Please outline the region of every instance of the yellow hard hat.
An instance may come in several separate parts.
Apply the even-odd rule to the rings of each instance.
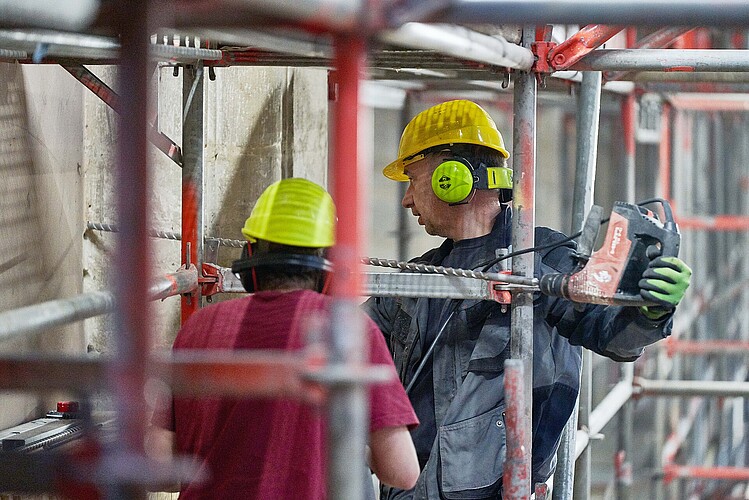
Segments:
[[[383,174],[390,179],[398,181],[409,181],[408,177],[403,174],[404,168],[403,160],[432,147],[447,144],[472,144],[484,146],[498,151],[505,159],[510,156],[505,148],[502,137],[490,115],[478,105],[468,100],[453,100],[434,106],[416,115],[405,128],[400,141],[397,159],[384,168]]]
[[[336,218],[333,200],[327,191],[317,184],[302,178],[288,178],[273,183],[260,195],[241,232],[251,243],[259,239],[286,245],[315,248],[329,247],[333,245]]]

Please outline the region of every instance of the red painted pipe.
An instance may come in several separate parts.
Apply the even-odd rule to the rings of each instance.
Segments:
[[[687,229],[711,231],[749,231],[749,216],[733,215],[725,214],[720,215],[675,217],[678,224],[681,229]]]
[[[676,478],[709,479],[718,480],[745,481],[749,481],[749,468],[731,467],[725,466],[715,467],[684,466],[673,464],[668,464],[664,466],[664,482],[667,484]]]
[[[603,44],[622,30],[622,26],[594,25],[588,25],[572,36],[552,49],[549,54],[548,59],[549,65],[556,71],[567,69],[591,52]]]
[[[362,244],[361,204],[359,198],[359,184],[361,180],[358,149],[359,83],[364,70],[365,54],[364,42],[360,38],[350,37],[341,37],[336,46],[335,58],[338,78],[334,136],[335,151],[332,166],[333,197],[336,204],[338,220],[336,234],[336,244],[332,251],[334,264],[336,271],[333,283],[333,295],[343,298],[357,299],[361,289],[361,279],[359,255]]]
[[[677,353],[682,354],[709,354],[713,353],[728,354],[749,354],[749,342],[743,341],[722,340],[704,341],[698,341],[680,340],[669,337],[665,342],[665,346],[669,356]]]

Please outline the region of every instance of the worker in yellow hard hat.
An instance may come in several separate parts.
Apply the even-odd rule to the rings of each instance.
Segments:
[[[331,297],[321,293],[332,267],[323,254],[334,244],[335,207],[329,194],[320,186],[306,179],[290,178],[273,183],[261,194],[241,231],[247,240],[241,258],[231,266],[251,295],[207,306],[191,316],[178,333],[173,350],[245,350],[298,351],[306,346],[306,334],[313,324],[325,324],[331,313]],[[278,394],[276,398],[253,399],[215,398],[203,399],[168,397],[156,407],[147,445],[152,453],[160,449],[194,457],[207,480],[180,485],[180,498],[223,499],[280,499],[299,498],[321,500],[326,499],[326,430],[324,413],[309,404]],[[409,430],[417,425],[418,421],[402,386],[397,379],[384,338],[373,322],[364,317],[369,362],[383,365],[393,371],[392,382],[372,386],[370,391],[369,466],[382,483],[407,489],[415,484],[419,469]]]
[[[507,454],[505,435],[506,398],[504,388],[504,361],[510,357],[511,308],[496,301],[439,298],[372,297],[362,306],[386,336],[398,372],[421,423],[411,432],[422,471],[414,489],[405,491],[388,486],[382,488],[381,499],[502,498],[503,465]],[[390,179],[410,183],[401,201],[428,233],[446,238],[443,243],[413,261],[430,265],[495,272],[508,268],[511,240],[512,171],[505,165],[509,155],[500,132],[490,114],[476,103],[465,100],[455,100],[435,105],[416,115],[404,129],[396,159],[384,168],[383,174]],[[532,483],[545,482],[552,474],[562,429],[573,412],[579,390],[582,346],[618,361],[633,361],[643,353],[643,347],[667,336],[671,331],[673,311],[687,288],[691,271],[681,263],[664,273],[656,272],[642,277],[661,293],[663,307],[645,309],[634,307],[577,306],[565,299],[534,294],[532,323],[533,367],[533,401],[533,416],[532,437]],[[568,237],[549,228],[539,227],[535,229],[535,266],[536,277],[551,272],[573,271],[575,246]],[[654,260],[658,270],[667,268]]]

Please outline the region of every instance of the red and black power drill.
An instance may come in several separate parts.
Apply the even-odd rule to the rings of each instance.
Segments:
[[[551,273],[542,276],[539,284],[542,293],[551,296],[563,297],[575,302],[629,306],[643,306],[654,305],[640,297],[638,282],[653,256],[678,256],[680,244],[680,235],[669,204],[666,200],[654,199],[636,205],[623,202],[615,202],[608,225],[608,230],[602,246],[590,255],[602,222],[602,207],[592,206],[578,241],[578,250],[576,254],[579,266],[569,274]],[[661,222],[656,214],[640,206],[657,201],[662,204],[665,222]]]

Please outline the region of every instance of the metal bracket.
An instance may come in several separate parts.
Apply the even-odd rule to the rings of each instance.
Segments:
[[[202,276],[198,277],[198,282],[201,289],[201,295],[205,298],[207,302],[212,302],[212,296],[223,291],[224,281],[224,277],[221,268],[215,264],[203,263],[202,266]]]
[[[536,73],[549,74],[554,71],[549,63],[549,54],[553,48],[557,46],[557,42],[543,42],[539,41],[531,44],[531,50],[536,57],[536,60],[531,70]]]

